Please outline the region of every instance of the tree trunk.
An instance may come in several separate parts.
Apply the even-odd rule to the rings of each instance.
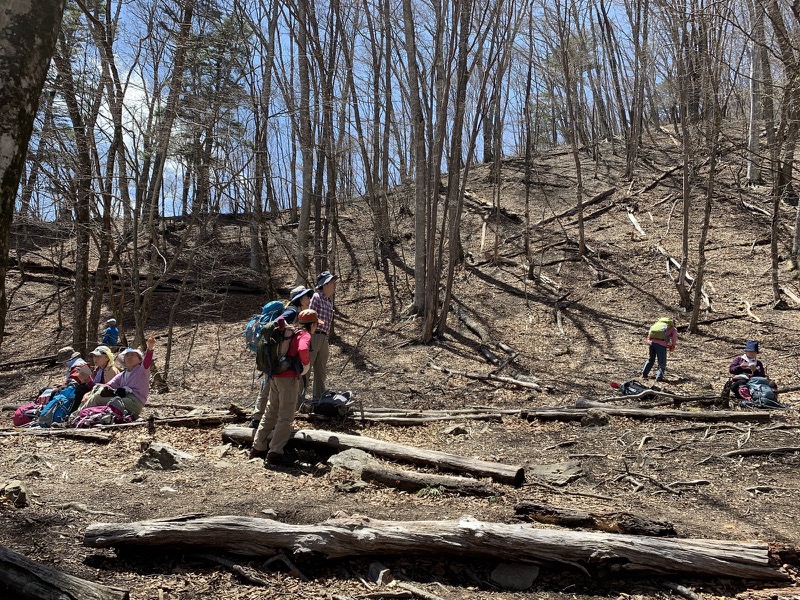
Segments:
[[[447,470],[472,474],[477,477],[489,477],[498,482],[519,486],[524,480],[524,469],[520,466],[479,460],[433,450],[427,450],[380,440],[364,436],[358,436],[323,430],[298,430],[292,432],[291,439],[298,443],[324,446],[337,450],[356,448],[383,457],[418,464],[427,465]],[[244,445],[251,444],[255,431],[249,427],[229,426],[222,431],[223,440]]]
[[[0,583],[12,593],[14,598],[36,600],[59,600],[67,598],[86,600],[127,600],[130,593],[126,590],[108,587],[95,582],[84,580],[33,561],[0,545]]]
[[[503,493],[484,482],[469,478],[407,471],[386,467],[372,460],[361,469],[361,479],[364,481],[395,488],[410,492],[417,492],[423,489],[436,488],[444,492],[470,496],[487,497],[498,496]]]
[[[0,54],[0,122],[0,198],[0,345],[4,335],[7,306],[6,291],[6,275],[8,259],[10,234],[16,194],[24,168],[24,163],[41,92],[56,42],[64,10],[65,0],[44,0],[34,3],[29,0],[4,0],[4,6],[0,11],[0,39],[4,40],[3,50]]]
[[[384,521],[356,516],[329,520],[319,524],[286,524],[266,519],[238,516],[195,517],[189,516],[128,523],[104,523],[89,525],[84,534],[83,545],[94,548],[176,546],[193,549],[211,547],[229,550],[240,554],[270,556],[279,548],[298,553],[317,553],[329,558],[376,555],[481,557],[522,562],[556,562],[560,564],[577,564],[583,571],[605,569],[622,572],[689,573],[693,575],[769,580],[786,579],[786,575],[770,567],[768,544],[760,542],[738,542],[704,539],[677,539],[535,528],[525,525],[484,522],[467,517],[454,521]]]

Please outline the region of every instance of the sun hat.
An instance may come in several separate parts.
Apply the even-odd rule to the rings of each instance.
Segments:
[[[756,353],[760,352],[759,345],[758,341],[752,340],[746,340],[744,347],[744,351],[747,352],[756,352]]]
[[[80,353],[75,351],[73,347],[68,346],[62,348],[58,350],[56,357],[56,362],[67,362],[74,358],[80,357]]]
[[[290,304],[294,302],[307,295],[313,294],[313,290],[302,285],[294,288],[290,293],[290,298],[289,300]]]
[[[93,351],[90,352],[90,355],[97,356],[105,355],[108,359],[110,364],[114,363],[114,358],[113,354],[111,350],[107,345],[101,345],[96,347]]]
[[[137,354],[141,362],[142,360],[143,362],[143,354],[140,350],[133,348],[128,348],[121,353],[123,357],[128,354],[131,353]]]
[[[299,313],[298,318],[298,323],[303,324],[312,323],[316,323],[319,325],[324,325],[324,322],[319,319],[316,311],[312,309],[305,309]]]
[[[338,278],[338,276],[332,274],[326,270],[321,273],[317,278],[316,283],[316,288],[319,289],[323,287],[326,284],[333,280]]]

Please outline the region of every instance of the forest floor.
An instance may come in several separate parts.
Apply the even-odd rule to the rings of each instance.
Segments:
[[[526,466],[579,461],[582,475],[567,483],[548,483],[532,478],[519,487],[496,484],[497,494],[489,498],[406,492],[372,485],[354,492],[341,491],[341,476],[325,466],[325,455],[300,448],[295,466],[268,469],[244,449],[222,443],[222,426],[205,428],[164,427],[115,430],[107,446],[67,439],[11,435],[11,411],[0,414],[0,483],[20,478],[28,488],[31,504],[24,509],[0,501],[0,545],[79,577],[130,590],[132,598],[355,598],[374,591],[366,582],[369,565],[376,559],[427,592],[448,599],[673,598],[664,581],[678,582],[706,598],[800,598],[797,564],[783,567],[792,579],[776,592],[761,582],[682,575],[668,577],[622,574],[592,577],[566,564],[545,563],[528,591],[503,590],[490,580],[498,559],[451,556],[368,556],[335,560],[298,556],[291,559],[308,580],[263,565],[264,559],[238,557],[269,584],[260,588],[184,549],[132,553],[83,547],[83,532],[90,523],[141,520],[195,513],[275,518],[286,523],[317,523],[341,513],[393,520],[445,520],[469,516],[489,522],[514,523],[514,506],[523,501],[603,512],[625,511],[673,523],[679,537],[795,543],[800,539],[799,453],[727,458],[721,454],[734,449],[798,446],[800,392],[780,397],[790,408],[772,413],[772,422],[711,425],[674,420],[641,420],[613,417],[607,426],[583,427],[579,422],[527,421],[510,415],[497,422],[457,421],[405,427],[351,421],[320,425],[297,419],[296,427],[323,427],[465,456]],[[592,254],[579,260],[574,214],[531,227],[535,279],[529,279],[523,248],[523,224],[502,215],[499,222],[475,201],[492,202],[491,169],[481,164],[470,171],[461,235],[468,260],[455,271],[454,294],[461,311],[519,354],[499,374],[532,377],[546,390],[540,392],[446,374],[432,366],[485,374],[493,368],[479,353],[479,339],[451,311],[445,336],[428,345],[417,344],[420,320],[402,316],[413,286],[413,219],[397,207],[409,197],[395,196],[393,229],[399,237],[385,266],[375,268],[369,210],[360,199],[339,208],[335,335],[331,339],[328,387],[350,391],[367,406],[422,409],[571,407],[578,398],[600,399],[614,394],[609,382],[636,378],[648,351],[644,342],[648,326],[661,315],[674,315],[682,333],[676,350],[670,355],[665,388],[678,394],[715,394],[724,386],[728,364],[747,339],[759,339],[768,374],[782,386],[798,384],[799,307],[790,300],[788,310],[774,310],[770,283],[770,189],[738,186],[743,173],[737,157],[721,158],[708,236],[705,288],[712,306],[702,305],[700,333],[686,334],[689,315],[681,311],[671,269],[658,248],[679,259],[682,221],[680,154],[666,134],[648,149],[633,182],[621,180],[624,162],[605,144],[596,162],[584,155],[586,198],[613,187],[611,195],[586,209],[585,235]],[[186,295],[175,326],[167,393],[152,393],[145,415],[184,415],[191,407],[225,411],[231,402],[250,408],[257,393],[252,356],[243,348],[243,324],[269,297],[243,294],[209,296],[207,291]],[[7,285],[12,291],[1,362],[51,355],[71,339],[69,289],[57,294],[51,280],[10,270]],[[570,154],[561,150],[536,156],[529,202],[531,224],[564,212],[575,204],[575,170]],[[197,269],[218,281],[228,268],[231,278],[241,278],[247,264],[246,225],[220,227]],[[6,406],[30,401],[41,387],[63,376],[58,366],[28,365],[0,372],[0,393]],[[179,471],[151,471],[136,466],[143,445],[156,439],[195,456]],[[508,158],[502,167],[501,206],[521,216],[525,213],[524,163]],[[150,329],[159,334],[155,367],[163,369],[167,316],[176,296],[157,293]],[[695,274],[705,183],[701,178],[692,188],[690,273]],[[271,266],[283,293],[294,286],[294,276],[278,250]],[[783,205],[779,250],[785,257],[791,240],[795,209]],[[780,285],[800,295],[798,281],[781,260]],[[670,482],[706,480],[668,492]],[[491,262],[496,234],[501,261]],[[70,502],[113,515],[91,514]],[[628,215],[634,215],[644,233],[637,233]],[[623,478],[633,472],[641,486]]]

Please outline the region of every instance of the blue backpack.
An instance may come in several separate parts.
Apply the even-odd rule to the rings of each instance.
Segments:
[[[73,409],[76,393],[76,384],[70,384],[53,397],[42,409],[38,417],[38,423],[40,427],[50,427],[56,423],[62,423],[66,421]]]
[[[262,308],[261,313],[255,315],[250,319],[245,327],[244,333],[247,349],[252,352],[256,352],[258,348],[258,342],[262,328],[267,324],[278,318],[284,310],[285,306],[283,302],[277,300],[266,303]]]

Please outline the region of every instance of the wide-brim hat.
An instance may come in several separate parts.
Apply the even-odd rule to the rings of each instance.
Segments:
[[[307,295],[312,295],[315,291],[304,286],[299,286],[290,291],[290,297],[289,302],[293,303],[299,299]]]
[[[760,353],[758,341],[752,340],[746,340],[744,347],[744,352],[753,352]]]
[[[69,346],[68,347],[64,347],[58,350],[56,357],[56,362],[67,362],[72,359],[80,356],[80,353],[76,352],[73,347]]]
[[[334,279],[339,277],[330,273],[330,271],[324,271],[317,277],[316,284],[316,288],[319,289]]]
[[[96,356],[100,356],[105,355],[108,359],[110,363],[114,363],[114,358],[113,354],[111,350],[108,346],[104,345],[100,345],[90,352],[90,355]]]

